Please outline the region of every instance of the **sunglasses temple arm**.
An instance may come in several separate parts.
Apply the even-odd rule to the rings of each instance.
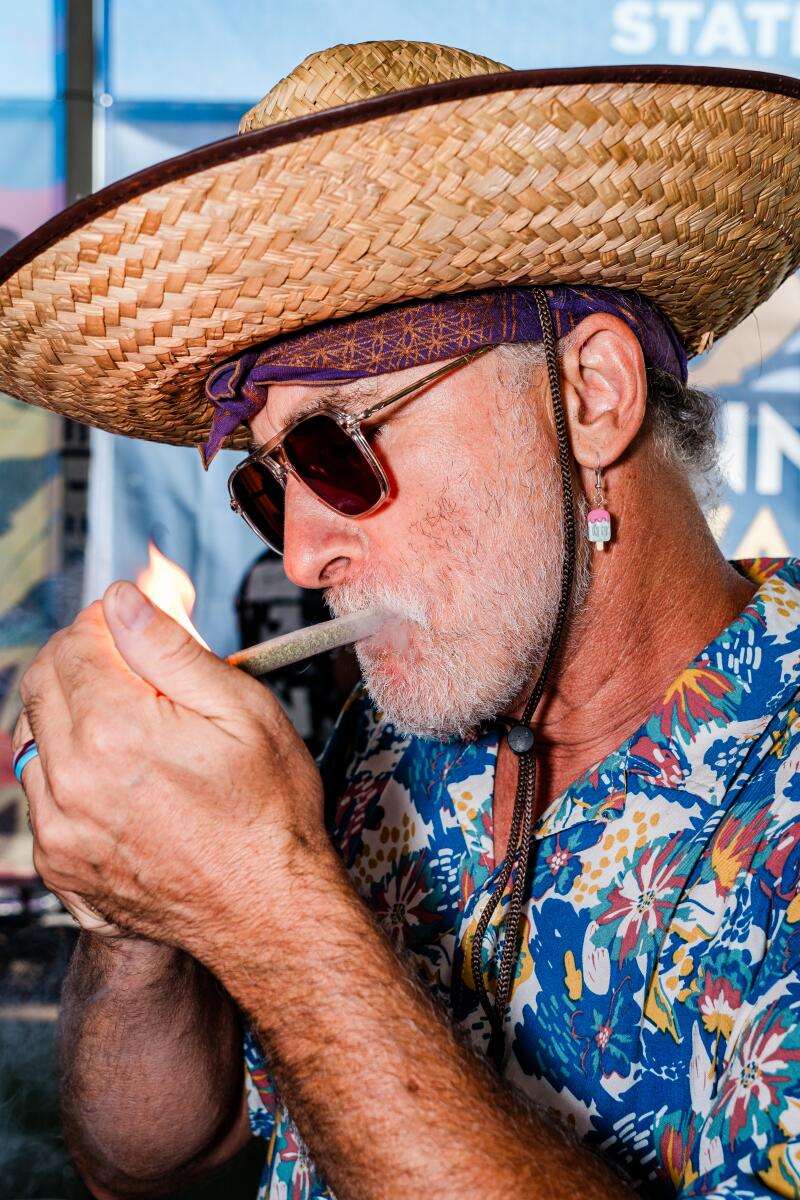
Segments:
[[[400,391],[380,401],[359,415],[359,423],[368,419],[377,412],[425,386],[489,351],[494,346],[485,346],[459,357],[436,371],[410,384]]]

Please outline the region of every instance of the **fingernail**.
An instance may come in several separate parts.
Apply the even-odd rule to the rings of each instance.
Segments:
[[[139,590],[131,583],[124,581],[118,585],[115,595],[115,609],[122,624],[130,630],[139,630],[144,628],[149,622],[153,614],[153,609],[150,603]]]

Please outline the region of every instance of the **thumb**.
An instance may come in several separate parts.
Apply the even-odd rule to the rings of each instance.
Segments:
[[[172,700],[203,715],[219,718],[229,706],[241,711],[241,688],[247,678],[205,648],[186,629],[151,602],[135,585],[127,581],[118,581],[108,588],[102,601],[105,618],[118,651],[125,662],[134,673]]]

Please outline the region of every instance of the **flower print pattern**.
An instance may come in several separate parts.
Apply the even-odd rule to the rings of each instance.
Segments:
[[[755,850],[770,826],[770,812],[765,809],[754,813],[750,820],[735,824],[724,824],[715,838],[712,850],[712,866],[718,889],[721,894],[727,894],[731,889],[735,880],[741,871],[746,869],[752,858]]]
[[[590,1009],[576,1009],[572,1014],[570,1029],[572,1038],[584,1044],[580,1059],[581,1068],[586,1074],[609,1076],[614,1073],[624,1076],[629,1073],[632,1052],[636,1044],[634,1006],[631,994],[631,980],[626,975],[614,990],[605,1006],[592,1005]]]
[[[716,978],[709,972],[705,972],[703,991],[698,1000],[698,1008],[704,1028],[717,1038],[722,1037],[726,1040],[730,1038],[734,1021],[742,1005],[741,991],[731,984],[729,980],[723,977]]]
[[[402,857],[395,868],[374,885],[369,898],[370,907],[396,949],[401,952],[414,945],[414,931],[422,925],[424,935],[425,927],[437,922],[441,899],[436,890],[431,890],[430,881],[425,869],[425,857],[422,852]]]
[[[679,735],[688,740],[703,726],[711,722],[724,723],[734,713],[734,700],[739,690],[737,681],[723,671],[705,663],[690,666],[682,672],[666,693],[661,716],[661,731],[672,736]]]
[[[674,845],[668,842],[659,846],[647,846],[637,858],[624,861],[621,881],[616,883],[601,896],[601,910],[595,919],[599,927],[609,928],[617,948],[620,966],[628,955],[638,953],[648,939],[652,941],[656,934],[664,931],[686,880],[685,861]]]
[[[691,1184],[697,1176],[692,1166],[692,1156],[694,1132],[691,1128],[687,1134],[673,1126],[669,1125],[663,1129],[659,1142],[659,1157],[664,1171],[677,1194],[682,1185]]]
[[[647,774],[657,784],[662,787],[671,787],[680,780],[682,769],[682,757],[660,738],[654,738],[645,733],[632,744],[628,764],[628,770]]]
[[[283,1143],[281,1149],[281,1161],[291,1172],[291,1179],[284,1182],[286,1200],[311,1200],[313,1184],[313,1165],[308,1151],[293,1124],[287,1120],[283,1136]]]
[[[555,834],[553,838],[543,840],[539,858],[543,860],[543,867],[535,873],[532,888],[532,897],[537,900],[551,890],[560,895],[566,895],[571,891],[576,880],[583,870],[583,852],[594,846],[602,835],[603,827],[598,823],[581,825]]]
[[[719,1094],[711,1119],[732,1147],[744,1128],[751,1128],[755,1134],[769,1129],[770,1113],[779,1111],[787,1086],[796,1085],[800,1055],[800,1035],[795,1014],[787,1012],[776,999],[749,1023],[723,1076]]]
[[[520,923],[523,949],[507,1018],[504,1074],[509,1083],[548,1109],[559,1109],[590,1148],[610,1158],[651,1200],[763,1200],[767,1196],[800,1198],[800,613],[800,563],[760,560],[745,567],[759,588],[744,611],[680,673],[639,729],[557,798],[535,827],[529,895]],[[490,1027],[476,995],[469,954],[479,917],[502,866],[493,861],[492,799],[497,733],[444,741],[399,737],[359,690],[344,712],[322,764],[329,834],[359,891],[392,941],[481,1052],[486,1050]],[[252,1035],[245,1044],[251,1125],[269,1146],[261,1196],[282,1200],[331,1200],[331,1193],[309,1158]],[[492,991],[508,892],[487,931],[482,962],[486,987]]]

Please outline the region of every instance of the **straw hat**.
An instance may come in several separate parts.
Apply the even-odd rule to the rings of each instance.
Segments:
[[[168,442],[196,445],[206,437],[211,418],[202,387],[211,367],[246,346],[316,322],[418,297],[520,282],[564,282],[637,288],[660,303],[693,354],[733,327],[800,265],[800,81],[772,75],[706,68],[636,66],[513,72],[485,58],[450,48],[407,42],[381,42],[339,47],[310,56],[244,117],[241,134],[158,164],[82,200],[19,243],[0,260],[0,390],[108,430]]]

